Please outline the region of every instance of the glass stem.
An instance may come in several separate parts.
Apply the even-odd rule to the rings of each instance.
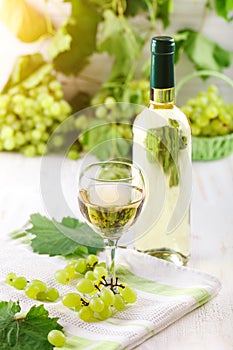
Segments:
[[[118,240],[116,240],[104,239],[105,248],[106,260],[107,277],[111,279],[111,278],[115,278],[115,254]]]

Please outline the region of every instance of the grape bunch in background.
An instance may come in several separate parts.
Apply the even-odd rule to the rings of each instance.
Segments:
[[[70,115],[72,110],[70,105],[64,98],[61,84],[52,72],[52,66],[44,61],[41,55],[30,55],[19,58],[14,67],[11,75],[6,85],[0,95],[0,151],[19,151],[28,156],[43,155],[46,151],[46,144],[51,134],[59,124],[65,120]]]
[[[208,137],[221,136],[229,134],[233,131],[233,104],[226,104],[223,99],[220,95],[217,86],[213,85],[209,85],[206,91],[200,91],[194,98],[190,98],[181,108],[186,115],[189,119],[191,124],[192,134],[194,136],[201,136]]]

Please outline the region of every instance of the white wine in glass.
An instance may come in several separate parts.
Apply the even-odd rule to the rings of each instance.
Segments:
[[[130,163],[115,161],[102,162],[94,163],[86,167],[81,173],[79,179],[79,189],[78,200],[81,213],[90,225],[104,240],[106,255],[106,259],[107,273],[109,278],[114,278],[115,274],[115,268],[114,264],[115,256],[115,252],[119,238],[134,224],[141,211],[144,200],[144,179],[141,170],[135,165]]]

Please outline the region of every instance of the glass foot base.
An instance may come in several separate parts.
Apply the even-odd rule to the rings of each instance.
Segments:
[[[171,262],[178,266],[184,266],[188,263],[189,257],[190,256],[185,256],[182,254],[178,252],[165,248],[161,249],[154,249],[143,251],[137,250],[143,253],[148,254],[155,257]]]

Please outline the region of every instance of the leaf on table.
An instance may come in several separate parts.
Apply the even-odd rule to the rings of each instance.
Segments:
[[[72,74],[76,74],[84,68],[88,62],[88,57],[95,51],[96,45],[96,36],[98,24],[101,18],[94,5],[84,0],[71,0],[72,8],[72,12],[70,16],[57,32],[49,48],[48,52],[53,60],[54,68],[59,71],[67,75]]]
[[[107,52],[109,55],[114,57],[114,62],[111,73],[110,80],[114,80],[120,77],[127,77],[132,68],[139,57],[140,57],[144,41],[136,32],[128,20],[123,16],[116,16],[114,12],[110,10],[106,10],[104,13],[104,18],[103,27],[101,33],[101,38],[98,44],[98,48],[99,52]]]
[[[180,31],[179,34],[183,34],[183,41],[184,42],[180,41],[180,46],[177,50],[181,50],[181,45],[190,60],[198,70],[204,69],[208,69],[217,71],[221,71],[224,68],[230,66],[232,59],[232,53],[224,49],[219,45],[214,42],[203,35],[202,33],[191,30],[187,29],[189,30]],[[186,40],[184,39],[186,35]]]
[[[24,0],[2,0],[0,10],[0,19],[9,29],[17,38],[24,42],[32,42],[38,40],[42,36],[48,34],[48,29],[45,17],[44,15],[40,13],[32,7]]]
[[[48,63],[47,64],[40,53],[28,55],[18,57],[15,62],[11,73],[3,89],[3,92],[7,92],[11,88],[16,85],[20,84],[24,82],[26,88],[30,88],[40,83],[48,72],[52,70],[52,66]]]
[[[71,218],[63,218],[62,222],[60,223],[54,220],[51,220],[39,214],[31,214],[30,221],[33,226],[26,231],[36,236],[31,241],[31,245],[34,252],[41,254],[47,254],[51,256],[62,255],[62,256],[75,255],[81,255],[89,253],[95,253],[103,249],[103,239],[91,229],[87,224],[79,222],[77,219]]]
[[[215,0],[214,2],[216,11],[218,15],[222,17],[227,21],[229,21],[229,22],[233,20],[233,0]]]
[[[17,349],[18,350],[52,350],[53,346],[48,342],[47,337],[48,333],[53,329],[62,330],[62,326],[57,323],[58,318],[50,318],[48,312],[43,305],[30,307],[31,308],[25,316],[19,316],[18,313],[22,310],[18,302],[8,301],[10,302],[2,301],[0,303],[0,338],[1,350]]]

